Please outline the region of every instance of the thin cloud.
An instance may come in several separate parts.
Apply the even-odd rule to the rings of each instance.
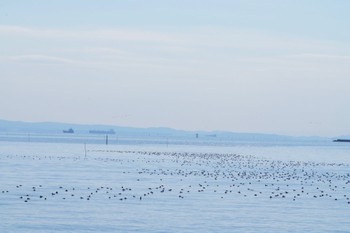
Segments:
[[[299,58],[314,59],[331,60],[346,61],[350,60],[350,56],[343,55],[329,54],[299,54],[295,55],[292,55],[288,57],[295,58]]]
[[[82,62],[70,59],[60,57],[50,56],[39,54],[30,54],[28,55],[21,55],[15,56],[3,57],[2,60],[4,60],[16,62],[30,63],[41,64],[78,64]]]
[[[141,30],[121,29],[98,29],[76,30],[51,29],[39,28],[31,28],[15,26],[5,25],[0,25],[0,34],[4,35],[13,36],[22,36],[43,38],[48,38],[75,39],[79,40],[83,39],[86,40],[94,39],[103,40],[120,40],[133,41],[156,42],[161,42],[166,43],[175,42],[175,39],[170,36],[170,35],[158,32]]]
[[[226,48],[233,48],[249,50],[264,50],[277,49],[285,51],[290,50],[309,50],[329,49],[334,48],[335,44],[328,41],[322,41],[305,38],[295,37],[286,37],[282,35],[265,33],[255,30],[249,30],[226,28],[216,28],[212,27],[200,28],[194,28],[190,30],[177,31],[176,33],[170,33],[159,31],[155,31],[136,29],[125,29],[121,28],[105,29],[92,29],[78,30],[58,29],[34,28],[6,25],[0,25],[0,35],[7,36],[16,36],[38,38],[43,38],[85,41],[93,40],[94,42],[101,41],[111,41],[138,42],[155,43],[160,46],[169,51],[186,51],[199,49],[207,47]]]

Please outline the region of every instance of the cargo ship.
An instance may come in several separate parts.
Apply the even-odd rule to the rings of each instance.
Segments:
[[[74,130],[71,128],[67,130],[63,130],[63,133],[74,133]]]
[[[350,139],[336,139],[334,140],[332,141],[334,142],[350,142]]]

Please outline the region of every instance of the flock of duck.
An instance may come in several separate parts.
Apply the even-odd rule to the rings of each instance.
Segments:
[[[32,160],[31,165],[37,161],[49,160],[58,161],[73,160],[79,163],[89,162],[88,166],[98,165],[95,172],[104,174],[104,162],[117,171],[114,183],[103,180],[96,186],[96,180],[89,185],[74,184],[74,179],[56,186],[49,183],[44,183],[28,186],[30,182],[20,183],[14,183],[6,182],[7,186],[0,187],[0,201],[8,198],[12,198],[26,203],[44,201],[90,201],[105,200],[125,202],[132,200],[137,201],[145,201],[149,200],[156,201],[160,198],[177,199],[189,199],[195,201],[200,197],[209,201],[220,199],[240,200],[244,198],[248,200],[255,199],[267,201],[279,200],[295,202],[316,199],[327,202],[336,201],[350,206],[350,195],[349,191],[350,181],[349,164],[341,163],[327,163],[292,161],[279,161],[261,158],[255,156],[217,153],[158,152],[152,151],[139,151],[91,150],[88,157],[72,156],[21,156],[17,155],[1,156],[0,160]]]

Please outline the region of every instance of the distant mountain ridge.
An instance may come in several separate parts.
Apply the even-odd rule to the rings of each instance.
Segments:
[[[58,134],[63,133],[63,130],[74,129],[74,134],[87,134],[92,130],[98,130],[103,131],[114,130],[118,136],[136,136],[140,137],[145,136],[174,137],[194,137],[198,134],[200,138],[214,138],[218,140],[222,139],[245,140],[265,140],[269,141],[273,140],[282,141],[307,140],[319,141],[324,140],[330,140],[330,138],[318,137],[298,137],[274,134],[254,133],[243,133],[224,131],[190,131],[180,130],[164,127],[159,127],[141,128],[120,126],[93,124],[76,124],[52,122],[30,122],[16,121],[0,120],[0,133],[35,133]]]

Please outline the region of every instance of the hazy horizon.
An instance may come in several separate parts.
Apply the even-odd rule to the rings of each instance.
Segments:
[[[145,130],[150,130],[155,132],[158,130],[168,130],[176,132],[180,132],[185,134],[192,133],[203,133],[207,135],[200,135],[208,137],[212,133],[216,136],[221,137],[226,134],[249,135],[271,136],[293,138],[303,138],[305,139],[310,138],[310,139],[314,138],[325,139],[338,138],[345,139],[350,136],[349,134],[324,136],[314,135],[293,135],[254,131],[249,132],[245,132],[225,130],[191,130],[160,126],[144,127],[125,126],[109,124],[97,123],[86,124],[82,123],[63,122],[43,121],[32,121],[12,120],[0,119],[0,126],[0,130],[7,133],[14,132],[20,132],[25,134],[30,133],[30,131],[41,133],[50,131],[52,133],[57,132],[61,133],[65,130],[72,128],[76,133],[86,132],[92,130],[108,130],[110,129],[117,130],[116,134],[118,135],[121,132],[118,132],[119,128],[128,131],[129,129],[143,132]],[[45,128],[40,124],[47,125],[53,125],[48,128]],[[1,124],[4,120],[6,125],[1,125]],[[10,128],[6,121],[12,126]],[[24,125],[23,124],[27,125],[23,128],[20,128]],[[58,126],[61,126],[61,128],[57,129]],[[14,126],[15,123],[15,128],[11,128]]]
[[[350,134],[349,116],[350,56],[350,17],[348,13],[350,2],[340,1],[304,1],[300,2],[271,0],[264,1],[222,0],[167,1],[153,0],[145,2],[135,1],[72,1],[63,0],[54,2],[42,1],[1,1],[0,6],[0,95],[1,119],[13,121],[40,122],[64,122],[80,124],[100,124],[147,128],[152,127],[166,127],[183,130],[223,131],[267,133],[297,136],[333,136]]]

